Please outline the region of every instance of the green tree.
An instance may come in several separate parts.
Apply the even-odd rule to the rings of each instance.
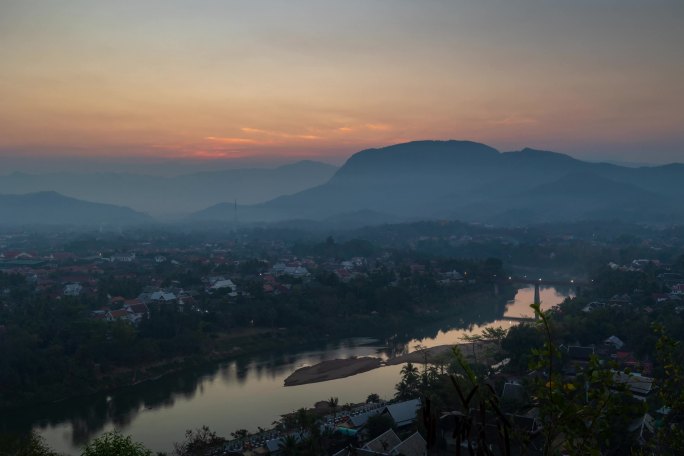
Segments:
[[[81,456],[152,456],[152,451],[144,447],[141,443],[133,442],[130,436],[124,436],[116,431],[106,433],[90,442],[83,451]]]
[[[378,394],[374,393],[371,394],[367,396],[366,403],[368,404],[372,403],[376,403],[380,402],[380,397]]]
[[[206,451],[221,445],[225,442],[225,439],[217,436],[215,432],[211,431],[209,427],[205,425],[195,430],[187,430],[185,434],[185,439],[183,442],[174,444],[174,454],[177,456],[199,456],[204,455]]]
[[[59,456],[46,445],[42,438],[32,431],[28,436],[6,435],[0,435],[0,456]]]
[[[624,386],[615,382],[615,371],[609,366],[602,366],[596,356],[592,357],[588,365],[575,376],[574,380],[565,379],[559,367],[561,354],[552,337],[551,323],[547,313],[542,312],[539,305],[533,303],[532,307],[545,340],[542,348],[533,350],[533,361],[531,367],[541,375],[535,379],[534,394],[539,399],[541,420],[543,425],[544,445],[542,452],[545,456],[558,454],[581,455],[598,455],[608,449],[623,454],[630,451],[630,442],[623,433],[631,420],[645,414],[644,405],[630,400],[631,396]]]
[[[403,366],[400,372],[402,376],[401,380],[395,387],[396,390],[395,397],[400,400],[404,400],[414,398],[419,395],[419,387],[420,373],[417,367],[409,362]]]
[[[657,344],[657,357],[663,369],[662,377],[658,381],[658,395],[662,406],[668,409],[659,428],[656,437],[648,444],[653,454],[684,454],[684,372],[681,345],[680,341],[675,340],[667,334],[662,326],[656,324],[654,328],[659,337]]]
[[[231,436],[235,439],[245,439],[249,434],[249,432],[245,429],[239,429],[231,433]]]
[[[534,325],[523,323],[510,328],[501,343],[501,348],[503,349],[510,360],[509,365],[515,372],[527,372],[532,356],[532,350],[539,347],[543,344],[543,338],[541,334]]]

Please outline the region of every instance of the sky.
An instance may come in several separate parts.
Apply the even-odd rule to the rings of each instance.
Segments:
[[[546,0],[461,1],[455,0],[268,0],[120,0],[109,2],[86,0],[0,0],[0,167],[25,161],[47,164],[59,161],[151,160],[273,162],[310,158],[339,163],[358,150],[417,139],[465,139],[483,142],[504,151],[528,147],[565,152],[581,159],[662,163],[684,160],[684,0]]]

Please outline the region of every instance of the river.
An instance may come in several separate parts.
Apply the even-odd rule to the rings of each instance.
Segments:
[[[382,340],[357,338],[334,342],[310,350],[284,351],[225,362],[204,370],[173,374],[156,381],[122,389],[112,393],[94,395],[21,411],[10,417],[0,417],[0,424],[6,429],[19,431],[33,428],[55,451],[75,456],[88,441],[104,432],[117,429],[155,451],[170,451],[174,441],[181,441],[186,430],[206,425],[223,437],[229,437],[231,432],[241,428],[256,431],[259,426],[267,428],[283,414],[302,407],[312,407],[314,402],[336,396],[340,403],[361,402],[371,393],[377,393],[383,398],[392,398],[402,365],[384,367],[347,378],[287,388],[283,386],[284,379],[299,367],[315,364],[323,360],[356,356],[386,356],[393,350]],[[415,338],[402,345],[404,350],[412,350],[416,345],[431,346],[462,342],[463,335],[481,332],[486,327],[509,327],[517,323],[507,320],[497,320],[480,326],[473,325],[464,329],[441,330],[428,337]],[[534,287],[518,289],[514,300],[507,302],[504,317],[533,316],[529,304],[533,301]],[[547,309],[562,301],[570,292],[548,287],[540,290],[542,308]]]

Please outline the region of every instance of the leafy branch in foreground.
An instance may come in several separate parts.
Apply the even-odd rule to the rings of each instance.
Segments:
[[[668,335],[662,325],[654,325],[654,330],[659,337],[656,346],[658,360],[663,370],[662,376],[658,381],[659,390],[658,394],[664,416],[654,438],[649,446],[650,454],[684,454],[684,371],[681,347],[681,343]]]
[[[542,348],[533,350],[534,357],[531,366],[535,372],[535,393],[539,406],[544,442],[542,451],[544,455],[564,454],[575,455],[601,455],[607,450],[614,454],[619,454],[623,445],[629,444],[620,431],[628,428],[630,417],[636,417],[645,413],[645,404],[631,400],[631,394],[623,384],[616,382],[616,367],[612,365],[603,365],[595,355],[591,357],[588,363],[572,378],[565,377],[561,369],[561,352],[553,341],[551,323],[547,314],[541,310],[539,304],[533,304],[532,307],[538,320],[538,325],[545,339]]]
[[[453,352],[456,362],[460,368],[461,374],[449,376],[457,394],[461,411],[452,413],[454,430],[453,435],[457,442],[465,444],[470,455],[484,456],[503,455],[511,455],[510,435],[511,425],[508,419],[500,409],[498,397],[491,385],[477,376],[458,347],[454,347]],[[460,443],[456,448],[456,455],[462,455],[462,446]],[[497,437],[492,441],[492,431]]]

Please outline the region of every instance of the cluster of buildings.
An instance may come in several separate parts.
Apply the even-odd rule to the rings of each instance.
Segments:
[[[337,438],[332,440],[328,453],[336,456],[363,455],[388,456],[427,456],[427,442],[416,429],[421,402],[418,398],[413,400],[391,403],[364,404],[332,415],[322,416],[318,423],[321,433],[332,432]],[[281,456],[286,454],[286,440],[290,439],[299,442],[309,437],[309,431],[302,429],[290,432],[274,431],[264,431],[263,436],[258,435],[230,441],[217,450],[217,454],[244,455],[264,455]],[[370,436],[367,425],[369,418],[384,415],[390,417],[394,426],[378,436]]]
[[[101,307],[101,308],[92,312],[92,317],[96,320],[102,320],[111,322],[119,320],[129,322],[135,325],[139,324],[144,318],[149,318],[150,314],[149,307],[138,299],[132,299],[128,300],[122,297],[115,297],[110,300],[110,305]]]
[[[319,274],[333,274],[342,283],[369,276],[372,271],[381,268],[397,271],[401,267],[409,270],[411,274],[434,274],[436,282],[445,285],[463,282],[462,271],[443,271],[405,259],[398,265],[387,251],[370,257],[352,256],[345,258],[305,257],[300,258],[293,255],[282,241],[255,241],[258,245],[250,248],[249,242],[227,241],[217,244],[187,241],[169,244],[162,236],[159,240],[112,242],[115,247],[108,247],[108,241],[96,242],[70,250],[70,239],[52,242],[44,247],[35,247],[31,250],[24,250],[16,247],[32,244],[29,239],[18,240],[7,236],[0,246],[0,271],[24,275],[38,293],[43,293],[54,299],[85,297],[102,297],[99,280],[104,277],[120,280],[132,279],[163,290],[161,279],[171,271],[209,271],[209,276],[204,277],[204,287],[195,291],[235,298],[243,293],[238,286],[247,281],[261,280],[265,294],[287,294],[293,283],[309,283]],[[250,262],[259,264],[259,271],[255,272],[241,266]],[[257,247],[264,259],[254,261],[253,255]],[[18,241],[14,247],[9,241]],[[125,296],[130,300],[136,296]]]

